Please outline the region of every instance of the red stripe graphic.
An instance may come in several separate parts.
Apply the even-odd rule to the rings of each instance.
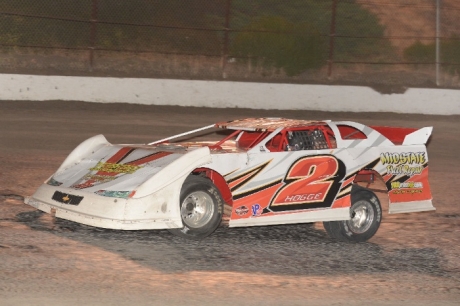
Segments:
[[[131,153],[136,149],[129,147],[123,147],[116,153],[105,162],[110,163],[118,163],[128,156]]]
[[[171,152],[157,152],[152,154],[151,154],[136,160],[126,163],[128,165],[140,165],[156,160],[172,154]]]

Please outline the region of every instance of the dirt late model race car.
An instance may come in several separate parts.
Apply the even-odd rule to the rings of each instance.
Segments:
[[[337,240],[357,242],[366,241],[376,233],[382,219],[382,207],[375,192],[381,190],[387,194],[389,213],[403,213],[434,210],[428,178],[428,157],[425,145],[432,132],[432,126],[419,129],[375,126],[371,127],[354,122],[312,121],[277,118],[251,118],[219,123],[146,144],[115,145],[109,143],[103,135],[98,135],[84,141],[68,156],[60,167],[32,196],[25,199],[25,203],[57,217],[97,227],[127,230],[166,229],[179,236],[194,239],[200,239],[209,235],[221,224],[235,227],[317,222],[322,221],[328,234]],[[208,140],[217,136],[221,140]]]

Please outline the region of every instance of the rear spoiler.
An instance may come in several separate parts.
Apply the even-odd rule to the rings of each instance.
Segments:
[[[405,136],[404,140],[402,144],[403,145],[419,145],[426,144],[428,140],[432,133],[433,127],[424,127],[409,134]]]

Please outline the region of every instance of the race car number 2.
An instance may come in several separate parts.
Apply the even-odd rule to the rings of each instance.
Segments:
[[[290,210],[307,209],[331,206],[336,194],[339,191],[342,179],[345,175],[345,167],[344,163],[331,155],[320,155],[316,156],[311,156],[303,157],[294,162],[288,170],[283,181],[283,184],[273,197],[268,208],[273,211],[283,211]]]

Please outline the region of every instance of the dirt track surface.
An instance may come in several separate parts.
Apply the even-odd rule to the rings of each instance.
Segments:
[[[0,101],[0,305],[280,305],[459,305],[460,298],[460,216],[458,183],[460,168],[458,163],[460,116],[436,116],[366,113],[333,113],[302,111],[268,111],[241,109],[215,109],[72,102],[22,102]],[[428,147],[430,163],[430,181],[437,211],[389,216],[385,214],[380,230],[368,243],[358,244],[339,243],[327,237],[321,224],[262,227],[233,229],[219,228],[215,234],[200,242],[187,242],[164,231],[119,231],[98,229],[63,220],[55,220],[22,203],[22,197],[32,194],[39,185],[53,173],[71,150],[83,140],[97,134],[104,134],[111,143],[144,143],[219,121],[254,116],[279,116],[292,118],[353,120],[367,124],[407,126],[411,127],[434,126],[434,132]]]

